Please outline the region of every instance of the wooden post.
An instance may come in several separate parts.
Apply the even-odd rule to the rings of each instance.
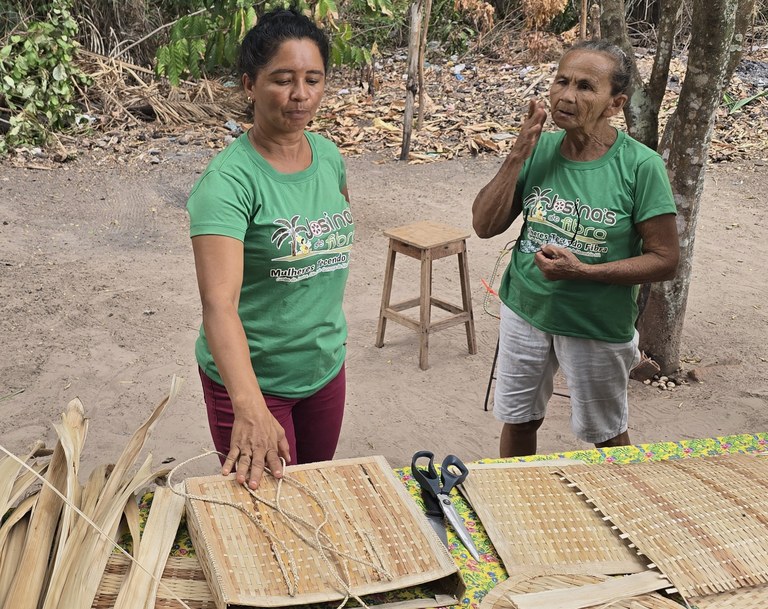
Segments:
[[[419,47],[418,80],[419,107],[417,123],[417,131],[421,131],[425,112],[424,64],[425,54],[427,42],[427,37],[431,13],[432,0],[425,0],[426,2],[421,30]]]
[[[410,26],[408,60],[408,70],[406,88],[406,102],[403,120],[403,139],[400,157],[401,161],[408,159],[413,120],[415,96],[417,88],[417,75],[419,55],[419,44],[421,36],[421,27],[423,11],[423,0],[413,0],[410,9]]]
[[[582,0],[581,6],[580,25],[580,39],[585,41],[587,33],[588,4],[588,0]]]

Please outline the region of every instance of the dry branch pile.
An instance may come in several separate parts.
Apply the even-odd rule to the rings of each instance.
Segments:
[[[61,422],[54,425],[59,439],[52,453],[37,446],[24,458],[17,460],[4,450],[7,455],[0,460],[0,515],[14,507],[0,527],[0,607],[7,609],[90,609],[122,523],[126,523],[131,536],[134,555],[158,577],[165,565],[181,516],[184,501],[169,492],[153,503],[143,537],[140,533],[137,493],[155,479],[167,473],[153,468],[151,454],[137,468],[139,455],[153,426],[178,390],[179,383],[174,379],[169,397],[162,401],[143,425],[134,433],[116,463],[95,468],[83,486],[78,479],[80,456],[84,447],[88,425],[80,400],[72,400],[63,414]],[[123,609],[153,606],[156,587],[148,584],[151,579],[145,571],[133,567],[126,581],[141,581],[144,585],[135,587],[119,597],[116,606]],[[46,484],[40,487],[38,478],[22,462],[46,479]]]
[[[238,133],[249,126],[245,98],[235,81],[204,80],[198,83],[184,82],[176,89],[144,68],[83,51],[78,54],[81,66],[94,81],[82,100],[91,123],[90,133],[77,138],[60,138],[74,152],[97,148],[120,161],[135,159],[147,140],[165,138],[185,144],[200,144],[215,149],[222,148]],[[510,47],[508,61],[490,59],[481,55],[448,58],[428,55],[425,73],[425,120],[422,130],[412,132],[410,161],[418,163],[486,153],[504,155],[511,149],[529,99],[535,96],[545,98],[557,63],[526,62],[526,53]],[[373,152],[391,160],[397,158],[401,144],[407,57],[403,53],[379,60],[375,71],[362,82],[360,73],[349,70],[334,71],[330,76],[324,100],[312,128],[332,139],[347,156]],[[714,162],[741,159],[768,160],[768,96],[762,96],[730,113],[725,103],[717,113],[710,157]],[[675,107],[686,68],[683,59],[675,58],[672,63],[668,88],[660,115],[662,127]],[[745,99],[765,89],[765,84],[740,77],[738,70],[727,91],[734,101]],[[638,64],[647,79],[652,57],[638,52]],[[751,56],[755,59],[768,59],[765,48]],[[767,68],[768,63],[752,61]]]

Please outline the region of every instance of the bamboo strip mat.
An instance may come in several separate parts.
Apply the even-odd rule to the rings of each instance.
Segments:
[[[214,599],[197,558],[193,556],[169,557],[161,580],[167,589],[162,586],[158,589],[155,609],[176,609],[180,607],[179,603],[171,598],[168,589],[184,601],[193,609],[215,609]],[[114,606],[121,586],[128,571],[130,559],[122,555],[115,554],[110,556],[96,596],[91,609],[110,609]]]
[[[560,480],[554,467],[543,462],[539,467],[528,463],[524,468],[513,464],[468,464],[470,473],[460,488],[477,514],[508,572],[533,567],[579,566],[584,572],[612,574],[641,572],[647,567],[622,541],[617,533]]]
[[[697,609],[764,609],[768,608],[768,585],[746,588],[742,588],[738,590],[705,597],[698,597],[689,599],[690,604]]]
[[[580,587],[607,581],[609,577],[584,574],[569,574],[548,570],[541,570],[513,576],[497,585],[484,597],[479,609],[516,609],[517,605],[509,597],[513,595],[526,594],[573,588],[575,596]],[[657,593],[648,593],[610,603],[610,609],[681,609],[681,605]],[[601,607],[605,604],[601,604],[588,607]]]
[[[768,482],[768,457],[745,455],[718,456],[623,465],[615,464],[561,467],[561,471],[567,480],[575,484],[591,504],[603,514],[646,556],[670,579],[684,597],[705,596],[768,583],[768,504],[765,499]]]
[[[341,600],[345,596],[342,585],[334,578],[332,568],[346,579],[343,569],[348,569],[348,582],[353,592],[361,596],[445,580],[448,594],[462,594],[463,588],[458,569],[420,511],[383,457],[367,457],[288,467],[285,475],[316,492],[325,508],[328,522],[322,529],[338,549],[378,566],[391,576],[391,580],[371,566],[349,560],[332,558],[330,566],[320,552],[301,540],[287,525],[286,519],[272,508],[255,502],[245,489],[234,482],[233,477],[212,476],[187,479],[187,493],[241,504],[255,514],[263,525],[287,546],[287,553],[278,545],[271,548],[268,537],[242,513],[230,507],[194,500],[187,501],[187,520],[191,538],[219,607],[234,605],[272,607]],[[304,492],[284,482],[282,486],[281,503],[285,510],[300,515],[315,526],[322,522],[322,512],[317,502]],[[296,595],[290,596],[285,573],[280,570],[276,554],[287,564],[295,560],[299,579]],[[266,499],[274,500],[277,491],[274,478],[264,477],[257,493]],[[303,528],[303,534],[313,538],[313,529]]]

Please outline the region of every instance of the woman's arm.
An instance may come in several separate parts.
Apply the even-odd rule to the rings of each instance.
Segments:
[[[472,207],[473,227],[477,235],[482,238],[489,238],[502,233],[509,227],[522,210],[522,202],[515,196],[518,177],[525,161],[530,157],[538,142],[546,116],[543,101],[532,100],[529,105],[528,115],[522,126],[514,146],[494,178],[477,194]]]
[[[280,457],[290,461],[289,447],[284,431],[268,410],[252,367],[249,350],[243,326],[238,314],[239,297],[243,274],[243,244],[238,239],[215,235],[201,235],[192,238],[197,277],[203,312],[203,325],[210,350],[233,405],[234,419],[229,452],[222,468],[222,474],[227,475],[235,468],[237,483],[248,484],[253,489],[258,488],[265,465],[277,478],[282,476]]]
[[[680,254],[675,214],[663,214],[638,223],[636,227],[643,241],[642,254],[631,258],[598,264],[584,264],[569,250],[546,244],[535,256],[534,262],[548,280],[568,279],[573,280],[587,280],[613,284],[632,285],[669,280],[675,277]]]

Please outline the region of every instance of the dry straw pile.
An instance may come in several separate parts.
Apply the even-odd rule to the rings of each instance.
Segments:
[[[79,481],[79,460],[85,445],[88,425],[81,402],[76,399],[69,403],[60,421],[54,425],[59,440],[51,453],[38,444],[20,459],[0,446],[5,455],[0,462],[0,514],[8,513],[0,528],[0,609],[89,609],[92,605],[122,521],[126,522],[133,541],[133,555],[141,564],[134,562],[115,606],[124,609],[143,609],[153,606],[159,578],[165,565],[183,510],[183,499],[170,491],[156,493],[143,535],[140,534],[137,494],[150,483],[168,472],[154,469],[151,454],[139,463],[139,456],[153,426],[178,391],[180,383],[174,378],[170,393],[131,438],[116,463],[95,468],[83,486]]]

